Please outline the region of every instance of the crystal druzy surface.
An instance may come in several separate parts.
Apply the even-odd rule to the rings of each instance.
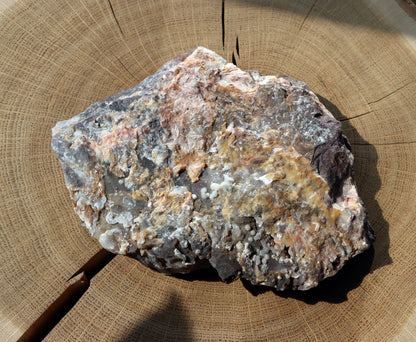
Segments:
[[[66,183],[76,211],[83,223],[103,247],[115,253],[126,254],[165,274],[186,273],[209,262],[225,282],[241,276],[256,284],[272,286],[280,290],[289,288],[305,290],[317,285],[319,281],[336,273],[348,259],[369,248],[374,239],[364,206],[357,193],[352,176],[353,159],[347,139],[342,135],[341,126],[304,83],[284,76],[262,76],[256,71],[243,71],[208,49],[200,47],[170,61],[140,84],[92,105],[83,113],[69,120],[60,122],[53,128],[52,146],[62,165]]]

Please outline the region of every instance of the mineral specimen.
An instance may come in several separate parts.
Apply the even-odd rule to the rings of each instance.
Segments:
[[[243,71],[208,49],[201,47],[170,61],[140,84],[92,105],[83,113],[69,120],[60,122],[53,128],[52,146],[62,165],[66,183],[77,214],[93,236],[107,249],[115,253],[132,255],[146,265],[166,274],[186,273],[209,261],[225,282],[241,276],[255,284],[273,286],[279,290],[290,289],[306,290],[317,285],[320,280],[333,275],[352,257],[368,248],[375,239],[365,209],[357,194],[352,175],[353,157],[347,140],[342,134],[340,125],[305,84],[285,76],[261,76],[257,71]]]

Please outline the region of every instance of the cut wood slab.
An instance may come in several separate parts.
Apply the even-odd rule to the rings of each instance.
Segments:
[[[87,276],[89,285],[74,305],[56,324],[48,327],[47,341],[179,340],[184,341],[274,341],[408,341],[415,339],[416,277],[416,212],[413,207],[416,200],[416,119],[416,22],[395,0],[316,1],[311,2],[238,0],[210,1],[66,1],[0,0],[0,149],[2,164],[0,175],[0,238],[2,250],[0,254],[0,340],[15,341],[72,285]],[[84,266],[101,248],[85,231],[72,209],[58,161],[50,147],[50,131],[57,121],[66,120],[83,111],[91,104],[139,83],[172,57],[196,47],[204,45],[245,70],[258,70],[263,74],[284,74],[307,83],[341,123],[352,146],[358,191],[368,209],[369,218],[378,238],[373,248],[315,289],[301,294],[294,292],[284,295],[258,289],[240,281],[225,285],[209,273],[199,273],[191,277],[168,277],[148,269],[135,260],[119,256],[106,262],[96,272]]]

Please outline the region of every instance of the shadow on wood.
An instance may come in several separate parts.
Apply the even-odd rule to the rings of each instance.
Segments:
[[[227,2],[245,4],[258,7],[259,6],[281,11],[285,11],[293,13],[303,18],[299,27],[299,31],[303,28],[306,21],[311,18],[317,17],[324,20],[334,21],[347,24],[353,26],[360,26],[387,32],[392,32],[391,26],[384,24],[374,16],[369,16],[370,11],[369,6],[369,2],[364,0],[340,1],[335,0],[329,1],[310,1],[309,6],[302,4],[301,6],[298,1],[286,0],[281,1],[267,0],[224,0],[225,16],[227,16]],[[399,6],[409,15],[416,19],[416,5],[415,0],[396,0]],[[403,33],[414,36],[416,31],[410,27],[403,27]]]
[[[362,138],[355,128],[333,103],[319,95],[320,100],[335,117],[338,120],[342,122],[342,128],[344,132],[348,130],[348,137],[350,141],[355,140],[351,144],[353,156],[361,149],[365,149],[366,159],[354,159],[354,177],[357,184],[357,190],[367,209],[370,223],[375,231],[376,236],[376,240],[374,244],[374,261],[371,267],[371,271],[392,263],[392,260],[389,254],[390,241],[389,234],[389,225],[383,216],[383,212],[376,199],[376,193],[380,190],[382,183],[377,168],[378,156],[377,149]],[[366,191],[362,191],[364,183]]]
[[[218,274],[217,272],[210,264],[207,260],[202,260],[201,262],[202,266],[198,269],[186,274],[174,274],[173,276],[176,278],[188,281],[196,281],[194,280],[212,282],[221,281],[221,279]]]
[[[290,290],[281,292],[269,287],[259,286],[255,286],[245,280],[241,280],[244,286],[254,297],[269,291],[273,291],[277,295],[286,298],[294,298],[309,304],[315,304],[319,302],[340,303],[346,301],[348,292],[358,287],[364,278],[370,271],[374,256],[374,249],[372,246],[370,249],[348,261],[342,269],[334,276],[324,280],[315,288],[305,291],[298,291]]]
[[[191,326],[190,318],[185,313],[179,297],[173,293],[172,293],[166,306],[162,309],[156,312],[144,321],[140,323],[129,332],[127,336],[119,341],[128,342],[142,341],[146,342],[159,341],[173,341],[190,342],[192,341]]]

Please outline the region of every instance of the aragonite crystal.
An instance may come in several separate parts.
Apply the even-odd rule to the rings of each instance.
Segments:
[[[369,248],[374,239],[364,206],[357,193],[352,176],[353,157],[347,140],[342,134],[340,124],[305,84],[285,76],[262,76],[256,71],[243,71],[208,49],[201,47],[170,61],[140,84],[92,105],[83,113],[69,120],[60,122],[53,128],[52,146],[62,165],[66,183],[76,211],[83,223],[104,248],[115,253],[126,254],[165,274],[186,273],[209,261],[224,281],[229,281],[239,276],[257,284],[272,286],[278,289],[308,289],[317,285],[320,280],[333,275],[352,257]]]

